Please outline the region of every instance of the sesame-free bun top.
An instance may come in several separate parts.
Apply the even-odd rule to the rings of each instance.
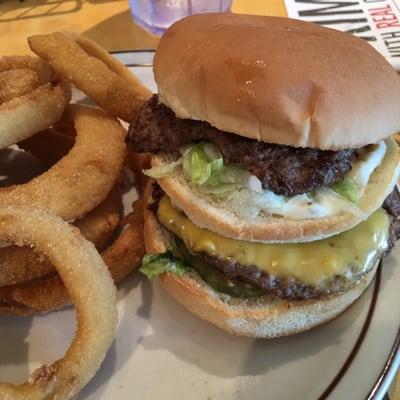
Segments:
[[[230,14],[201,14],[185,18],[174,24],[161,39],[154,61],[154,71],[161,101],[173,110],[178,117],[206,121],[219,129],[262,141],[301,147],[313,147],[323,149],[357,148],[378,141],[394,134],[400,129],[400,80],[395,70],[370,44],[349,34],[321,27],[314,24],[286,18]]]

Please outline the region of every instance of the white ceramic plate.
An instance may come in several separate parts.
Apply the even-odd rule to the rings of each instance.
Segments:
[[[400,363],[399,353],[400,299],[400,251],[397,247],[384,262],[375,280],[361,298],[344,314],[330,323],[306,333],[291,337],[274,340],[255,340],[230,336],[190,314],[165,293],[157,283],[152,284],[137,273],[125,280],[119,290],[119,324],[117,337],[100,371],[80,395],[79,399],[157,399],[170,400],[189,399],[193,400],[260,399],[286,400],[297,399],[379,399],[383,397]],[[75,317],[72,307],[62,311],[34,318],[0,317],[0,380],[23,382],[36,367],[60,357],[70,344],[75,328]],[[155,90],[151,67],[153,52],[118,53],[144,83]]]

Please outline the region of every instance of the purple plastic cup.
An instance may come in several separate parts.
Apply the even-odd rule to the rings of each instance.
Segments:
[[[232,0],[129,0],[131,13],[135,22],[151,32],[159,35],[163,34],[168,27],[176,21],[186,16],[199,13],[216,12],[224,12],[229,11],[232,4]]]

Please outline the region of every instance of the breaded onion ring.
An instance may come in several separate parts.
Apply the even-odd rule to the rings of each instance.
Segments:
[[[92,41],[80,35],[69,33],[56,32],[51,34],[34,36],[27,39],[33,52],[44,60],[63,78],[70,81],[80,90],[95,100],[97,104],[114,116],[129,122],[134,120],[142,104],[151,96],[151,92],[140,83],[129,71],[125,66]]]
[[[0,72],[23,69],[28,69],[36,73],[41,84],[49,82],[53,78],[53,73],[51,69],[48,64],[44,63],[41,59],[37,57],[17,55],[12,56],[4,56],[0,58]]]
[[[57,131],[51,128],[47,129],[47,130],[40,132],[33,136],[23,141],[18,143],[18,147],[29,152],[41,161],[45,166],[49,167],[53,165],[68,153],[74,144],[74,137]]]
[[[27,138],[42,130],[47,128],[60,119],[71,98],[70,85],[64,82],[51,81],[52,73],[48,66],[42,60],[32,57],[22,56],[13,56],[0,58],[0,75],[4,73],[3,79],[0,79],[0,91],[4,100],[0,104],[0,148],[4,148]],[[18,75],[18,79],[21,84],[16,83],[14,88],[10,80],[5,86],[5,82],[10,75]],[[21,77],[21,72],[11,72],[16,71],[28,70],[27,69],[31,71],[24,81]],[[37,82],[32,81],[32,72],[37,76],[40,86],[36,87]]]
[[[85,216],[78,220],[73,224],[78,227],[84,237],[93,243],[97,249],[102,250],[112,237],[120,222],[122,213],[122,196],[118,186],[119,186],[119,182],[117,182],[104,201],[92,210]]]
[[[19,385],[0,383],[0,398],[17,400],[50,399],[72,399],[87,384],[99,368],[114,338],[117,320],[116,301],[116,290],[106,266],[93,245],[82,236],[77,228],[70,225],[58,217],[37,209],[18,207],[0,207],[0,240],[16,242],[21,245],[32,245],[48,257],[56,267],[69,292],[77,311],[77,331],[71,345],[63,358],[48,366],[44,366],[35,371],[26,383]]]
[[[104,200],[111,189],[122,167],[126,148],[124,141],[126,133],[118,121],[108,116],[104,111],[97,108],[79,105],[70,105],[66,113],[66,118],[72,118],[77,132],[75,144],[69,153],[50,169],[41,175],[24,184],[0,188],[0,206],[11,205],[38,207],[69,220],[80,218]]]
[[[95,244],[96,248],[101,250],[119,224],[122,213],[122,195],[119,187],[120,183],[118,179],[113,188],[109,193],[105,200],[82,218],[76,221],[75,224],[80,230],[83,235],[90,241]],[[29,152],[37,158],[48,167],[55,164],[70,151],[74,144],[76,135],[66,134],[51,129],[47,129],[18,144],[19,147]],[[1,285],[2,259],[0,250],[0,287]]]
[[[60,278],[57,274],[51,274],[38,279],[6,287],[0,287],[0,314],[9,315],[29,316],[46,312],[61,308],[71,303],[71,299],[65,286]],[[101,255],[111,274],[115,282],[118,283],[130,273],[141,265],[141,261],[145,253],[143,234],[143,221],[142,204],[139,200],[135,205],[135,212],[126,217],[127,227],[115,241],[112,245],[107,248]]]
[[[5,148],[29,137],[40,131],[45,129],[61,118],[65,108],[69,102],[70,94],[69,86],[62,82],[58,83],[41,86],[29,93],[11,100],[0,105],[0,148]]]
[[[151,168],[151,155],[148,153],[135,153],[128,149],[126,160],[127,160],[127,164],[131,170],[134,174],[135,178],[135,185],[140,197],[142,195],[146,186],[147,182],[149,178],[143,174],[143,170]]]
[[[31,247],[22,247],[14,245],[0,248],[0,287],[14,285],[55,273],[54,267],[48,259],[38,254]],[[102,250],[107,242],[111,240],[120,222],[122,203],[121,193],[116,186],[103,202],[89,213],[83,218],[75,222],[75,226],[77,226],[84,237],[93,243],[98,250]]]
[[[27,69],[15,69],[17,70],[12,70],[0,72],[0,104],[7,102],[15,98],[26,94],[34,90],[41,85],[38,76],[34,71]]]

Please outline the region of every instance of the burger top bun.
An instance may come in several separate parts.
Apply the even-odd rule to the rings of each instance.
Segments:
[[[301,147],[312,147],[324,150],[361,147],[378,141],[396,133],[400,127],[400,80],[395,70],[371,45],[349,34],[292,19],[262,16],[227,14],[200,14],[183,19],[173,25],[161,39],[154,62],[154,71],[161,101],[173,110],[179,118],[190,118],[207,122],[219,129],[262,141]]]

